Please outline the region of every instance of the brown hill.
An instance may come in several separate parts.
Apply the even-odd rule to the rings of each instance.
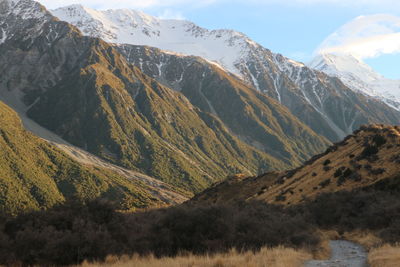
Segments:
[[[220,203],[239,200],[261,200],[271,203],[288,205],[300,203],[307,199],[313,199],[323,193],[354,190],[380,184],[380,181],[390,182],[397,177],[400,166],[400,127],[396,126],[372,125],[362,127],[344,140],[328,148],[326,152],[311,159],[301,167],[287,172],[272,172],[256,177],[246,178],[242,175],[238,175],[214,186],[195,197],[192,201],[199,202]]]

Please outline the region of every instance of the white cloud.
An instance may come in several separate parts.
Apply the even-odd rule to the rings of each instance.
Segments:
[[[377,57],[383,54],[390,54],[400,52],[400,17],[383,14],[377,14],[379,15],[361,16],[344,25],[325,39],[316,52],[319,53],[349,53],[361,59]]]

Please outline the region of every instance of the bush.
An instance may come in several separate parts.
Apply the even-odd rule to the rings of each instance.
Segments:
[[[343,185],[346,181],[346,177],[342,176],[340,176],[337,181],[337,185],[339,186]]]
[[[379,151],[378,147],[374,145],[367,145],[364,149],[361,154],[363,158],[364,157],[365,159],[365,157],[369,157],[378,153]]]
[[[275,200],[278,201],[285,201],[286,200],[286,196],[282,194],[277,196],[276,196]]]
[[[385,137],[379,134],[377,134],[372,138],[372,142],[378,147],[380,147],[385,144],[386,144],[387,141]]]
[[[33,212],[21,215],[15,218],[5,218],[0,221],[0,264],[11,265],[20,262],[24,265],[32,265],[47,266],[80,264],[83,260],[94,261],[103,261],[107,255],[139,254],[146,255],[151,253],[157,256],[174,256],[183,251],[199,254],[225,252],[233,248],[240,250],[257,250],[264,246],[273,247],[281,245],[293,247],[312,247],[318,245],[319,239],[312,233],[316,230],[301,214],[288,211],[280,207],[266,204],[262,202],[241,202],[224,205],[208,205],[192,206],[186,205],[132,214],[125,214],[116,212],[112,204],[97,201],[85,204],[69,203],[55,207],[46,211]]]
[[[326,187],[327,186],[331,183],[331,180],[329,179],[327,179],[325,180],[319,184],[322,188]]]
[[[329,166],[325,166],[324,165],[323,170],[327,172],[328,171],[332,169],[333,168]]]
[[[331,162],[332,161],[328,159],[324,161],[323,165],[326,166],[330,164]]]
[[[336,178],[340,176],[342,176],[343,173],[341,168],[340,168],[336,170],[334,174],[335,179]]]
[[[343,173],[344,178],[345,177],[349,177],[353,172],[351,169],[347,168]]]
[[[385,169],[383,168],[379,168],[375,169],[371,169],[370,172],[371,174],[375,175],[379,175],[384,173],[385,171]]]

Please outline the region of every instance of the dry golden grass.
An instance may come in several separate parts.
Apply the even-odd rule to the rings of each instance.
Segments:
[[[371,267],[396,267],[400,266],[400,245],[395,246],[385,245],[384,246],[370,250],[369,254],[368,261]]]
[[[308,164],[304,165],[290,178],[284,176],[279,183],[268,184],[268,189],[256,196],[255,199],[262,200],[272,203],[291,205],[303,202],[306,199],[313,199],[322,193],[329,193],[344,190],[350,191],[377,183],[379,181],[395,177],[398,173],[398,164],[392,160],[393,156],[397,155],[398,151],[397,145],[400,141],[400,132],[397,127],[377,125],[372,125],[351,137],[340,145],[335,146],[335,150]],[[368,137],[371,141],[376,134],[383,136],[387,142],[379,148],[376,161],[370,163],[368,158],[364,158],[357,159],[363,152],[365,148],[365,141]],[[361,181],[349,179],[345,179],[342,185],[338,183],[339,178],[335,176],[335,172],[340,168],[347,168],[361,177]],[[384,173],[377,175],[371,174],[369,169],[365,168],[366,165],[370,165],[372,169],[384,168]],[[321,183],[325,181],[330,181],[323,185]],[[361,169],[356,168],[355,165],[359,165]],[[276,199],[280,195],[280,200]]]
[[[303,263],[311,258],[311,254],[304,251],[297,251],[293,249],[279,247],[272,249],[264,248],[260,251],[256,253],[249,252],[243,253],[238,253],[237,251],[233,250],[225,254],[219,254],[211,256],[193,256],[195,255],[180,256],[173,258],[163,258],[159,259],[151,256],[149,257],[140,257],[136,256],[130,257],[117,257],[111,256],[107,258],[105,263],[84,263],[79,267],[163,267],[241,267],[245,266],[250,267],[295,267],[302,266]]]
[[[343,234],[343,238],[350,241],[361,244],[363,246],[368,250],[372,250],[371,249],[381,245],[383,241],[373,233],[372,232],[360,231],[355,231],[353,232],[347,232]]]

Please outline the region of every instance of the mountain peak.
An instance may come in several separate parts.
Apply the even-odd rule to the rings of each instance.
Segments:
[[[350,54],[328,53],[324,53],[316,56],[309,64],[310,67],[316,69],[326,72],[328,74],[336,77],[338,72],[351,74],[367,82],[370,82],[384,78],[384,77],[376,72],[368,65],[361,60],[354,56]]]
[[[360,92],[364,94],[381,100],[395,109],[400,110],[400,80],[395,80],[387,79],[361,60],[351,54],[345,53],[321,53],[314,58],[308,65],[312,68],[323,72],[331,76],[339,78],[342,82],[355,91]]]

